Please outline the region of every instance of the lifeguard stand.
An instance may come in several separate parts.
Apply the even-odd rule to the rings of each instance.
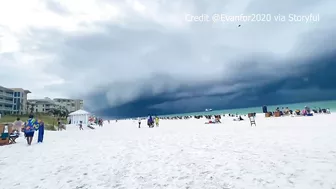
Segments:
[[[250,121],[251,127],[254,125],[256,126],[255,118],[256,114],[257,113],[250,113],[249,112],[248,117]]]

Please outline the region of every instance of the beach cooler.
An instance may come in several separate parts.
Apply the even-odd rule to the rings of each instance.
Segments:
[[[4,125],[0,125],[0,146],[3,145],[8,145],[9,143],[9,129],[6,133],[5,131],[4,133],[5,127]],[[10,128],[9,126],[8,128]]]

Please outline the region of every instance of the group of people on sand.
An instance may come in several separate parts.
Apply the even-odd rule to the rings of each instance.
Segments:
[[[35,132],[36,131],[38,131],[38,138],[37,142],[40,143],[44,142],[43,141],[44,135],[44,122],[41,120],[35,119],[33,115],[30,115],[27,121],[26,122],[22,122],[19,117],[13,124],[13,134],[17,136],[18,137],[20,136],[21,130],[24,134],[25,139],[26,138],[28,146],[29,145],[31,145]]]
[[[313,116],[313,112],[315,114],[322,114],[322,113],[326,114],[330,114],[330,110],[327,108],[316,108],[312,109],[308,106],[305,106],[302,110],[298,109],[294,110],[294,111],[288,108],[289,107],[284,108],[283,106],[280,110],[280,107],[277,107],[274,112],[271,112],[267,111],[267,106],[264,106],[262,107],[263,113],[267,113],[271,115],[269,116],[273,116],[275,113],[279,113],[281,117],[282,116],[288,115],[297,116]]]
[[[158,126],[159,128],[159,121],[160,121],[159,117],[155,116],[155,117],[154,119],[151,115],[149,116],[148,116],[147,120],[147,124],[149,128],[153,128],[154,126],[154,122],[157,128]],[[142,120],[139,116],[138,118],[138,128],[141,128],[141,120]]]
[[[89,121],[89,125],[95,125],[93,124],[100,126],[98,127],[103,127],[103,122],[105,121],[101,118],[96,117],[92,116],[93,117],[90,117],[88,121]]]

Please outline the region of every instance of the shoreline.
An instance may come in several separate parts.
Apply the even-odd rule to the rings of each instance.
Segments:
[[[205,115],[211,115],[234,114],[239,113],[237,114],[242,115],[250,113],[263,113],[262,110],[262,106],[258,107],[251,107],[245,108],[231,109],[215,110],[209,111],[193,112],[177,114],[173,114],[157,115],[160,117],[167,117],[184,116]],[[329,108],[331,113],[336,111],[336,100],[329,100],[327,101],[323,101],[305,102],[277,105],[266,105],[270,111],[273,107],[275,111],[276,107],[278,107],[282,108],[283,107],[289,107],[289,109],[298,109],[297,105],[298,106],[302,106],[300,108],[301,111],[306,105],[312,109],[320,107],[316,104],[321,104],[320,108]],[[325,107],[329,104],[328,103],[332,106],[329,107]],[[326,106],[324,107],[321,106]]]

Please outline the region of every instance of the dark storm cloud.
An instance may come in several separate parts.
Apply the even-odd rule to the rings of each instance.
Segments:
[[[251,80],[250,84],[244,88],[242,88],[238,91],[226,94],[202,95],[190,96],[183,98],[167,98],[165,94],[158,96],[137,99],[124,105],[113,108],[104,109],[101,113],[103,114],[124,117],[145,116],[149,114],[167,114],[191,112],[202,111],[206,108],[221,109],[227,109],[249,107],[260,106],[264,104],[270,104],[270,105],[301,102],[311,101],[328,100],[336,99],[336,86],[335,82],[336,76],[335,72],[336,68],[336,49],[332,55],[326,55],[306,64],[306,70],[302,72],[297,72],[297,75],[281,78],[276,81],[257,87],[253,86],[254,77],[248,78]],[[204,86],[200,86],[196,91],[206,91],[210,89]],[[266,80],[272,78],[263,78]],[[178,96],[178,92],[174,95]]]
[[[266,6],[266,1],[208,2],[204,1],[173,1],[167,2],[165,11],[183,10],[182,4],[190,13],[219,13],[225,11],[233,15],[242,13],[246,14],[267,11],[273,15],[294,13],[299,14],[320,13],[321,22],[307,23],[274,22],[270,23],[243,23],[239,29],[236,23],[185,23],[181,25],[175,24],[180,21],[165,23],[143,18],[139,16],[122,24],[102,21],[87,26],[94,26],[99,30],[83,33],[76,33],[63,32],[53,29],[32,28],[30,35],[21,43],[35,46],[29,52],[54,55],[48,68],[66,81],[60,84],[49,86],[48,90],[65,91],[71,96],[83,98],[89,110],[102,114],[114,116],[136,116],[154,113],[158,114],[200,111],[210,107],[216,109],[254,106],[266,103],[274,104],[315,99],[328,99],[334,88],[324,89],[331,73],[319,76],[335,62],[330,57],[335,51],[334,45],[336,24],[330,21],[335,15],[330,8],[334,1],[305,2],[301,1],[289,4],[285,1],[278,5]],[[329,63],[322,67],[322,61]],[[184,15],[183,11],[175,14]],[[324,93],[326,89],[331,93]],[[319,74],[313,75],[316,70]]]

